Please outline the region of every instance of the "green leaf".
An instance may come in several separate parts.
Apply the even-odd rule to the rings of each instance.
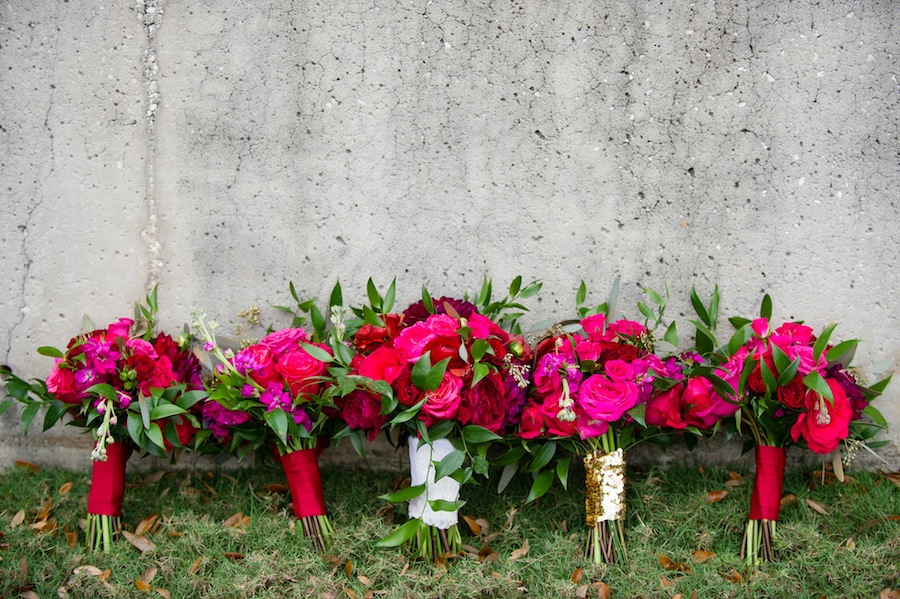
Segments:
[[[43,425],[43,431],[47,431],[58,422],[71,406],[59,400],[55,400],[48,408],[45,414]],[[0,410],[1,415],[4,410]]]
[[[423,304],[425,308],[429,314],[435,314],[435,310],[432,299],[425,285],[422,285],[422,298]]]
[[[648,296],[652,302],[659,306],[664,306],[666,303],[665,299],[658,293],[651,289],[645,288],[645,292]]]
[[[823,396],[833,403],[833,392],[825,379],[816,371],[812,371],[804,377],[803,382],[807,387]]]
[[[51,346],[42,346],[37,349],[37,353],[49,357],[62,359],[64,356],[63,352],[56,348]]]
[[[367,293],[370,304],[373,310],[377,312],[382,312],[383,301],[381,296],[378,292],[372,278],[369,278],[367,284]]]
[[[679,342],[678,335],[676,329],[676,323],[673,321],[669,326],[666,331],[663,337],[664,341],[668,343],[673,346],[677,347]]]
[[[26,406],[22,414],[21,421],[23,428],[23,433],[27,435],[31,423],[41,408],[41,403],[28,403]]]
[[[648,322],[655,320],[655,315],[652,309],[647,305],[642,302],[638,302],[638,308],[642,315],[646,318]]]
[[[883,415],[877,409],[870,405],[868,405],[863,409],[862,413],[872,419],[875,423],[884,428],[887,428],[888,426],[887,422]]]
[[[407,501],[422,494],[425,490],[426,484],[409,487],[392,493],[389,493],[378,496],[381,499],[389,502],[396,503]]]
[[[506,466],[518,462],[527,452],[526,448],[521,445],[517,445],[493,461],[492,464],[496,466]]]
[[[777,388],[777,381],[765,361],[760,361],[759,363],[763,380],[767,391],[770,394],[775,392]]]
[[[838,323],[833,323],[828,325],[816,341],[813,348],[814,359],[817,361],[827,346],[829,338],[836,327]]]
[[[786,386],[796,375],[798,371],[800,363],[800,358],[798,357],[790,363],[786,369],[781,374],[778,379],[777,383],[779,387]]]
[[[557,476],[561,483],[564,489],[568,489],[567,483],[570,461],[568,454],[558,460],[556,466],[556,472]]]
[[[339,280],[338,280],[332,290],[329,301],[329,307],[337,306],[341,306],[343,304],[342,295],[342,291],[341,286]]]
[[[620,277],[616,276],[607,299],[606,305],[607,307],[605,311],[607,317],[611,319],[615,316],[620,288]]]
[[[760,317],[762,318],[771,319],[772,313],[772,302],[771,298],[769,294],[765,294],[762,300],[760,310]]]
[[[522,276],[516,276],[512,282],[509,289],[509,294],[511,298],[515,298],[520,290],[522,281]]]
[[[127,428],[129,435],[136,445],[141,446],[141,436],[143,429],[143,427],[140,415],[134,412],[127,412]]]
[[[705,306],[697,294],[695,287],[693,285],[690,293],[690,299],[695,311],[700,319],[707,327],[711,326],[710,316]]]
[[[374,311],[368,306],[363,306],[363,315],[365,322],[375,327],[383,327],[384,323],[381,317]]]
[[[269,427],[276,435],[283,445],[287,446],[288,415],[281,408],[276,408],[273,410],[263,412],[263,417],[266,423]]]
[[[503,492],[513,478],[517,471],[519,466],[519,462],[515,461],[504,466],[498,483],[497,492],[498,494]]]
[[[471,387],[475,387],[482,379],[490,374],[490,368],[486,363],[476,362],[473,367],[473,376],[472,380]]]
[[[317,346],[307,343],[300,343],[302,349],[312,357],[320,362],[331,363],[335,360],[327,351]]]
[[[841,342],[829,349],[826,355],[826,359],[830,362],[838,361],[844,366],[848,365],[849,359],[845,362],[841,360],[845,355],[859,343],[859,339],[852,339]]]
[[[5,401],[0,402],[0,415],[3,415],[11,406],[12,408],[13,402],[9,400],[5,400]]]
[[[474,341],[471,348],[471,353],[472,359],[476,362],[480,361],[484,356],[486,354],[492,350],[491,346],[485,339],[479,339]]]
[[[114,387],[111,385],[104,383],[93,385],[87,389],[87,393],[93,393],[115,401],[117,398],[117,393]]]
[[[435,481],[439,480],[444,477],[452,474],[460,468],[465,460],[466,454],[458,449],[448,454],[439,462],[435,468]]]
[[[384,297],[382,304],[382,313],[389,313],[392,309],[395,301],[396,293],[396,278],[394,278]]]
[[[728,355],[731,356],[737,353],[737,352],[752,335],[752,330],[748,324],[745,324],[738,329],[728,342],[727,347]]]
[[[425,382],[426,384],[425,391],[434,391],[440,386],[443,380],[450,358],[443,359],[431,368],[427,374]]]
[[[138,395],[138,401],[139,411],[141,416],[143,427],[146,430],[150,428],[150,420],[149,409],[146,396],[139,392]]]
[[[779,348],[775,343],[770,344],[774,363],[777,372],[784,372],[788,368],[791,363],[791,360],[787,354]]]
[[[548,492],[552,484],[555,473],[549,470],[540,473],[535,479],[526,499],[526,504],[534,501]]]
[[[484,457],[480,455],[473,455],[472,458],[472,465],[474,472],[478,474],[483,476],[487,476],[489,468],[489,464],[488,460]]]
[[[407,421],[415,417],[422,406],[423,406],[427,399],[427,397],[421,400],[416,404],[396,415],[390,422],[391,425],[399,424]]]
[[[156,446],[161,449],[165,449],[162,431],[157,423],[153,422],[150,426],[146,433],[148,439]]]
[[[435,440],[447,437],[455,426],[455,422],[451,420],[446,420],[434,425],[427,430],[428,438],[432,440]]]
[[[421,520],[417,518],[408,521],[399,527],[393,532],[375,543],[375,547],[382,547],[386,548],[393,547],[399,547],[415,535],[423,524]]]
[[[469,425],[462,428],[462,438],[469,443],[478,444],[493,441],[501,440],[502,437],[483,427],[475,425]]]
[[[160,403],[150,411],[150,420],[160,420],[179,414],[187,413],[185,412],[187,411],[174,404],[164,403]]]
[[[528,472],[534,472],[543,468],[553,457],[557,449],[557,445],[555,441],[546,441],[540,448],[525,471]]]
[[[647,426],[645,420],[646,403],[639,403],[626,412],[639,424],[646,429]]]
[[[417,388],[424,391],[428,390],[427,383],[428,375],[431,369],[430,351],[428,351],[419,358],[414,365],[411,372],[411,381]]]
[[[463,507],[468,502],[465,500],[450,501],[444,500],[430,500],[428,503],[433,511],[456,511]]]
[[[577,291],[575,300],[576,306],[580,306],[585,302],[586,296],[586,286],[584,281],[582,280],[579,286]]]
[[[317,341],[325,338],[326,328],[326,322],[323,316],[317,307],[313,304],[310,308],[310,320],[314,328]]]
[[[717,325],[720,294],[719,292],[718,285],[716,284],[712,295],[710,301],[708,313],[710,321],[708,323],[710,330],[715,331]]]
[[[534,281],[524,288],[519,294],[520,298],[525,299],[529,298],[535,295],[539,292],[542,287],[542,282],[538,281]]]

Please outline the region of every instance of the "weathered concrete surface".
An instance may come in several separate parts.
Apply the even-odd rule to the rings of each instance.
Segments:
[[[644,287],[672,289],[671,317],[689,316],[688,290],[694,283],[704,296],[720,284],[723,316],[753,314],[765,291],[775,299],[775,319],[802,318],[818,329],[836,319],[838,338],[862,337],[857,364],[900,363],[898,252],[897,10],[893,2],[747,3],[699,2],[419,2],[339,3],[144,0],[131,7],[93,7],[44,1],[0,4],[0,158],[3,201],[0,348],[17,371],[41,376],[49,366],[33,349],[63,342],[78,330],[82,312],[102,321],[116,317],[158,280],[164,325],[178,329],[198,306],[228,323],[239,309],[258,303],[272,322],[285,322],[268,304],[288,303],[288,280],[304,294],[324,298],[339,275],[348,301],[362,301],[368,276],[384,286],[397,275],[400,303],[415,300],[424,281],[435,293],[458,294],[477,287],[485,271],[500,285],[518,274],[546,281],[530,322],[570,315],[577,282],[583,278],[599,303],[617,275],[623,282],[622,308],[634,306]],[[2,418],[1,460],[21,457],[71,465],[70,456],[56,453],[63,433],[23,440],[11,414]],[[878,401],[900,442],[900,385]],[[894,468],[900,465],[896,444],[883,452]]]

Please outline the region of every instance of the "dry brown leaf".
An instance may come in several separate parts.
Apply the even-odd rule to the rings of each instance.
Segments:
[[[882,475],[889,480],[900,487],[900,472],[887,472],[881,471]]]
[[[517,508],[513,507],[507,513],[507,520],[505,528],[507,530],[511,529],[513,524],[514,517],[517,512]]]
[[[15,465],[21,468],[28,469],[34,472],[41,472],[42,468],[34,463],[23,460],[16,460]]]
[[[879,595],[879,599],[900,599],[900,589],[885,588],[880,591]]]
[[[490,524],[486,519],[482,518],[477,518],[475,521],[482,530],[482,534],[486,534],[490,529]]]
[[[734,471],[728,471],[728,476],[730,480],[743,481],[744,479],[743,475]]]
[[[91,576],[98,576],[102,574],[102,571],[98,568],[89,564],[84,566],[80,566],[74,569],[73,574],[79,574],[83,573]]]
[[[571,576],[571,581],[576,584],[580,583],[583,577],[583,569],[579,567],[575,569]]]
[[[245,559],[244,554],[239,552],[224,552],[224,557],[232,561],[239,561]]]
[[[155,513],[140,521],[136,527],[134,533],[135,536],[143,536],[150,532],[157,520],[158,514]]]
[[[599,582],[597,583],[593,583],[591,586],[597,589],[597,593],[598,599],[610,599],[611,595],[611,589],[609,585],[604,582]]]
[[[855,550],[856,547],[854,539],[850,536],[844,543],[848,550]]]
[[[155,549],[155,544],[148,538],[142,535],[137,535],[127,531],[121,531],[126,540],[141,552],[151,551]]]
[[[156,574],[157,574],[158,568],[154,566],[151,566],[144,571],[140,577],[140,581],[141,580],[147,583],[151,583]]]
[[[342,587],[344,592],[348,598],[349,599],[361,599],[359,594],[354,590],[346,587]]]
[[[52,501],[50,497],[48,497],[41,512],[40,511],[36,517],[36,520],[46,520],[49,516],[51,512],[52,505]]]
[[[734,584],[739,584],[743,582],[743,578],[737,570],[733,569],[728,573],[723,575],[726,580]]]
[[[674,586],[675,585],[674,581],[670,580],[669,579],[664,577],[660,577],[659,579],[660,585],[662,588],[670,588]]]
[[[463,519],[467,524],[470,530],[473,535],[477,536],[481,535],[481,528],[476,519],[472,517],[467,515],[463,515]]]
[[[159,470],[143,478],[142,483],[145,485],[154,484],[160,481],[165,475],[165,471]]]
[[[28,574],[28,569],[27,560],[25,556],[23,555],[20,560],[19,565],[19,572],[22,578],[26,578],[27,580]]]
[[[790,494],[784,495],[780,501],[780,506],[783,507],[796,504],[799,500],[795,494],[791,493]]]
[[[698,564],[703,563],[712,559],[717,555],[713,552],[705,550],[697,550],[692,553],[693,558]]]
[[[111,576],[111,569],[107,569],[103,571],[98,575],[99,579],[104,582],[108,582]]]
[[[166,535],[172,538],[179,538],[184,535],[183,534],[183,533],[175,531],[166,531]]]
[[[672,599],[683,599],[683,594],[679,593],[673,595]]]
[[[237,512],[226,519],[223,523],[223,528],[231,528],[235,526],[243,519],[244,515],[242,512]]]
[[[520,548],[513,551],[509,559],[512,561],[513,560],[519,559],[527,555],[529,551],[529,543],[527,537]]]
[[[34,590],[28,589],[20,592],[19,596],[23,599],[40,599],[40,597]]]
[[[353,569],[353,564],[352,560],[348,560],[345,565],[344,568],[345,573],[348,578],[352,575]]]
[[[890,515],[882,517],[869,521],[859,530],[863,530],[871,526],[887,521],[900,521],[900,515]]]
[[[672,559],[665,555],[660,555],[659,558],[660,565],[664,567],[667,570],[672,571],[689,572],[691,571],[690,567],[683,563],[675,563]]]
[[[171,599],[171,593],[166,589],[160,588],[156,588],[155,591],[165,599]]]
[[[693,591],[691,595],[690,599],[699,599],[699,594],[697,591]]]
[[[805,499],[808,506],[823,515],[829,515],[824,505],[817,501],[810,499]]]
[[[189,575],[195,575],[199,571],[203,558],[197,558],[191,565],[189,569]]]
[[[584,599],[587,597],[587,593],[590,585],[585,584],[577,587],[575,595],[580,599]]]
[[[366,586],[370,586],[371,582],[369,578],[363,575],[360,575],[356,577],[362,585]]]
[[[68,494],[71,490],[73,487],[73,483],[71,482],[66,482],[61,486],[59,490],[59,494]]]
[[[70,548],[75,548],[77,541],[77,535],[76,531],[70,531],[66,529],[64,533]]]
[[[706,469],[705,467],[701,465],[702,466],[698,466],[698,471],[701,475],[705,477],[706,475]]]
[[[13,529],[17,527],[23,523],[25,519],[25,510],[21,509],[14,515],[10,523],[9,527]]]
[[[135,579],[135,586],[137,590],[143,593],[149,593],[151,590],[151,586],[146,582],[140,579]]]
[[[498,552],[492,552],[484,557],[482,561],[484,563],[491,563],[499,559],[500,555]]]
[[[720,501],[725,498],[728,494],[728,492],[724,490],[715,490],[707,492],[706,502],[709,504],[716,503]]]

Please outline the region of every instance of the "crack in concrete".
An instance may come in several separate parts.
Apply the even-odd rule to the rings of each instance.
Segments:
[[[155,187],[155,159],[157,147],[155,124],[160,98],[157,75],[158,71],[156,47],[156,34],[162,22],[164,11],[164,0],[136,0],[135,7],[144,29],[144,35],[147,43],[143,56],[143,78],[147,108],[145,115],[147,138],[147,149],[145,171],[145,185],[148,213],[146,226],[141,235],[146,245],[148,263],[147,292],[151,291],[156,286],[163,263],[161,256],[162,246],[159,239],[158,218],[158,210]]]

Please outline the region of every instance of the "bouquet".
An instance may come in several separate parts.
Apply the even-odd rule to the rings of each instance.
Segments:
[[[410,488],[381,497],[393,502],[408,501],[410,520],[377,544],[384,547],[397,546],[412,540],[415,553],[422,559],[438,560],[461,551],[462,542],[458,527],[458,510],[465,502],[459,500],[460,486],[477,475],[488,476],[487,450],[490,442],[499,440],[504,432],[515,429],[525,401],[530,355],[523,338],[515,333],[517,317],[509,312],[524,309],[517,300],[535,295],[541,286],[536,282],[523,288],[518,276],[503,301],[491,302],[491,284],[486,278],[476,302],[445,297],[433,299],[424,287],[422,300],[399,314],[390,312],[391,303],[385,302],[370,284],[370,305],[359,311],[367,320],[353,339],[359,355],[358,370],[363,376],[389,384],[394,393],[383,406],[388,428],[400,428],[406,433],[410,462]],[[511,331],[499,326],[502,321]]]
[[[128,457],[135,448],[161,458],[172,451],[189,445],[199,425],[194,412],[205,395],[200,377],[200,364],[190,352],[185,338],[177,342],[164,333],[153,334],[157,309],[156,289],[146,298],[147,306],[137,305],[134,319],[122,318],[102,329],[96,329],[72,338],[64,351],[51,347],[41,347],[38,352],[56,359],[47,380],[26,382],[10,373],[5,374],[8,394],[26,405],[22,418],[25,432],[41,408],[47,408],[42,429],[48,430],[66,414],[71,416],[70,424],[90,431],[94,439],[92,481],[88,501],[87,539],[90,549],[108,551],[119,527],[124,489],[125,468]]]
[[[586,480],[586,517],[589,531],[586,555],[595,563],[612,563],[625,558],[625,450],[644,439],[659,440],[672,436],[660,427],[666,426],[666,415],[675,411],[660,408],[663,401],[680,405],[685,385],[685,362],[676,358],[662,360],[654,354],[652,333],[662,320],[666,300],[655,292],[647,291],[657,307],[656,311],[643,303],[638,308],[647,318],[645,323],[624,319],[613,320],[617,290],[615,285],[608,301],[594,308],[581,307],[587,290],[582,282],[576,297],[580,320],[557,324],[536,347],[532,391],[523,415],[519,435],[525,442],[524,449],[533,456],[525,471],[537,473],[528,500],[533,500],[545,493],[552,484],[555,474],[566,487],[568,474],[568,457],[557,458],[554,469],[546,469],[561,446],[583,456]],[[666,340],[678,344],[674,325],[666,331]],[[721,406],[712,395],[707,398],[710,413]],[[529,439],[546,438],[542,444],[528,444]]]
[[[221,346],[216,337],[217,323],[208,319],[203,310],[193,312],[192,334],[201,344],[200,352],[212,372],[208,385],[210,401],[204,405],[202,413],[207,433],[220,442],[226,451],[242,456],[251,451],[274,447],[273,454],[284,470],[291,494],[293,514],[300,520],[304,536],[310,538],[318,551],[325,551],[330,545],[334,530],[326,512],[317,457],[330,438],[334,414],[338,409],[335,401],[346,389],[345,375],[354,352],[342,341],[345,330],[338,282],[332,294],[329,312],[332,326],[328,327],[324,317],[312,300],[300,301],[292,283],[290,291],[299,304],[291,327],[270,332],[258,341],[237,350]],[[300,313],[307,314],[313,330],[310,334],[302,326],[308,319]],[[350,380],[351,390],[356,384]]]
[[[728,373],[728,380],[718,380],[719,385],[733,391],[741,403],[735,419],[736,430],[748,427],[752,435],[747,447],[755,447],[756,476],[751,498],[750,514],[742,546],[742,557],[750,564],[775,560],[774,542],[782,492],[787,447],[794,445],[804,446],[818,454],[834,453],[835,472],[841,479],[843,470],[840,447],[845,445],[847,458],[862,447],[871,448],[880,443],[865,443],[886,427],[886,420],[869,402],[880,394],[889,382],[890,376],[869,387],[863,386],[861,375],[849,365],[859,341],[850,339],[832,346],[829,341],[836,324],[830,324],[817,336],[812,328],[800,322],[786,322],[774,329],[770,324],[772,304],[768,294],[763,300],[759,319],[730,318],[737,331],[727,345],[714,351],[712,359],[725,360],[722,369]],[[698,311],[708,333],[714,332],[714,311],[704,309]],[[692,292],[694,305],[704,308]],[[716,291],[712,304],[717,304]]]

